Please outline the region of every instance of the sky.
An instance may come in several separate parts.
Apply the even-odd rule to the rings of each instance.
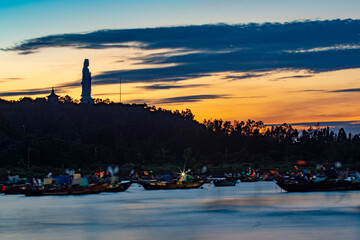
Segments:
[[[360,3],[354,0],[319,0],[315,1],[301,0],[196,0],[106,0],[102,1],[38,0],[1,0],[0,8],[0,99],[15,100],[25,96],[34,98],[49,95],[52,86],[59,95],[69,95],[76,99],[81,99],[81,72],[84,59],[88,58],[93,79],[92,94],[94,98],[107,98],[116,102],[120,101],[120,90],[119,79],[122,79],[121,98],[123,103],[144,103],[173,110],[190,108],[200,123],[205,119],[242,120],[252,119],[261,120],[268,124],[291,123],[300,126],[315,124],[319,121],[320,126],[341,127],[353,132],[360,132]]]

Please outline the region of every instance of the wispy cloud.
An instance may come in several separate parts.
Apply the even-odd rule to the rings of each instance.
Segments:
[[[350,132],[354,134],[359,134],[360,132],[360,121],[326,121],[322,122],[307,122],[289,123],[294,126],[305,127],[328,127],[332,130],[336,132],[337,131],[341,128],[344,128],[346,132]]]
[[[293,92],[326,92],[326,90],[318,89],[304,89],[306,90],[292,91]]]
[[[225,77],[225,79],[229,79],[232,80],[232,81],[245,79],[252,78],[262,77],[268,75],[268,73],[260,73],[262,74],[256,73],[245,73],[247,74],[239,75],[229,75]]]
[[[360,92],[360,88],[350,88],[348,89],[341,89],[333,90],[317,89],[308,89],[293,91],[288,91],[291,92],[315,92],[332,93],[355,93]]]
[[[289,79],[293,79],[306,78],[312,77],[315,75],[294,75],[292,76],[287,76],[274,79],[269,80],[272,81],[276,81]]]
[[[51,93],[51,89],[36,88],[36,89],[17,90],[16,91],[4,92],[0,92],[0,96],[2,97],[19,96],[30,96],[35,95],[46,94],[47,95]],[[56,90],[56,93],[60,93],[63,91],[59,90]]]
[[[320,128],[329,127],[330,130],[335,132],[335,133],[341,128],[343,128],[347,133],[358,134],[360,133],[360,121],[322,121],[318,122],[301,122],[287,123],[297,128],[304,129],[306,129],[310,127],[315,128]],[[281,124],[266,124],[266,126],[276,126]]]
[[[165,90],[172,89],[185,88],[189,88],[206,87],[210,85],[206,84],[197,84],[179,85],[161,84],[152,84],[154,85],[142,86],[138,86],[138,88],[140,88],[150,90]]]
[[[266,98],[266,96],[242,96],[238,97],[233,97],[235,98],[240,99],[244,99],[259,98]]]
[[[3,82],[16,81],[20,80],[24,80],[24,78],[12,77],[8,77],[10,78],[0,78],[0,83]]]
[[[348,89],[344,89],[329,91],[330,92],[360,92],[360,88],[352,88]]]
[[[25,78],[12,77],[8,77],[10,78],[0,78],[0,80],[10,81],[15,80],[22,80]]]
[[[360,122],[358,121],[326,121],[324,122],[305,122],[289,123],[292,125],[300,125],[317,126],[315,125],[324,126],[338,126],[351,125],[360,124]]]
[[[346,44],[344,45],[339,45],[323,47],[318,47],[309,49],[291,50],[287,50],[284,52],[295,53],[301,53],[316,52],[340,50],[347,50],[356,49],[360,49],[360,45],[358,44]]]
[[[135,103],[139,103],[158,104],[179,104],[193,102],[199,102],[204,100],[215,99],[224,99],[232,97],[228,95],[218,95],[214,94],[216,95],[191,95],[174,97],[170,98],[154,99],[133,99],[129,102]]]
[[[203,100],[214,99],[220,99],[229,98],[229,96],[227,95],[193,95],[189,96],[182,96],[178,97],[166,98],[158,100],[157,101],[158,104],[168,104],[179,103],[198,102]]]

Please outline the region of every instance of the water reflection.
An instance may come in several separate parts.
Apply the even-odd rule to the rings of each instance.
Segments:
[[[360,192],[302,193],[283,193],[273,182],[260,182],[256,183],[242,183],[234,187],[218,188],[206,185],[201,189],[158,191],[144,191],[139,185],[133,185],[124,193],[103,193],[99,195],[77,196],[50,196],[44,197],[0,196],[0,239],[142,239],[229,239],[329,239],[341,239],[356,240],[360,239]]]

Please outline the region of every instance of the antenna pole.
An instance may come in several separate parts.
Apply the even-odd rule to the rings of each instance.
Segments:
[[[122,80],[121,82],[121,77],[119,78],[120,86],[120,104],[122,102],[121,95],[121,86]]]

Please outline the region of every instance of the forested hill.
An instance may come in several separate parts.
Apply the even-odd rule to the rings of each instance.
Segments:
[[[141,104],[132,105],[103,102],[96,104],[79,104],[72,102],[67,102],[51,104],[44,101],[32,101],[28,99],[14,102],[0,101],[0,163],[2,167],[17,167],[40,166],[76,168],[114,164],[122,166],[127,165],[164,165],[169,164],[182,166],[186,158],[188,167],[198,168],[204,165],[213,166],[225,165],[253,167],[267,169],[279,166],[292,166],[298,159],[307,160],[309,164],[342,162],[346,166],[359,169],[360,165],[360,135],[348,136],[342,129],[336,135],[327,128],[306,130],[300,133],[295,129],[286,124],[280,126],[266,127],[261,121],[231,122],[219,120],[205,121],[201,124],[194,120],[194,116],[190,110],[182,111],[170,111]]]

